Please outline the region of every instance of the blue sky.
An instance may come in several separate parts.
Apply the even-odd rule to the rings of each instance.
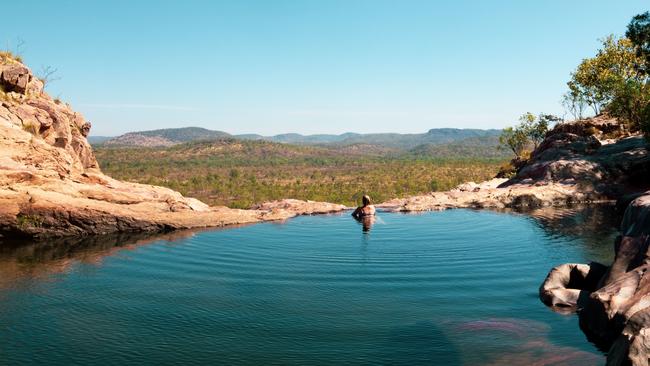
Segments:
[[[585,57],[592,56],[599,45],[598,39],[612,33],[623,34],[631,16],[650,9],[648,0],[444,1],[329,0],[135,1],[40,1],[22,0],[3,3],[3,47],[15,48],[18,38],[25,41],[20,53],[36,73],[44,66],[57,67],[59,79],[48,86],[49,93],[68,102],[93,122],[93,135],[116,135],[129,131],[171,127],[198,126],[234,133],[274,134],[288,132],[308,133],[385,132],[419,133],[436,127],[500,128],[513,123],[525,111],[564,114],[559,102],[571,70]]]

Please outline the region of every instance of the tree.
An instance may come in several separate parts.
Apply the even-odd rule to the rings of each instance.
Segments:
[[[500,147],[513,151],[517,158],[522,158],[527,147],[531,145],[534,151],[544,139],[551,125],[562,120],[559,117],[549,114],[542,113],[538,116],[528,112],[519,117],[519,124],[514,127],[508,127],[503,130],[499,138]]]
[[[615,99],[612,107],[615,111],[620,110],[619,114],[623,115],[627,118],[638,124],[641,129],[646,135],[650,137],[650,88],[648,85],[648,78],[650,75],[650,11],[634,16],[628,26],[626,34],[635,47],[637,57],[642,61],[637,69],[639,73],[643,78],[635,83],[626,83],[619,93],[619,97]]]
[[[627,27],[626,36],[634,45],[636,49],[636,53],[638,57],[644,60],[644,64],[642,66],[640,71],[644,72],[646,74],[650,73],[650,12],[645,12],[645,13],[634,16]]]
[[[547,114],[541,113],[537,118],[536,123],[532,127],[529,133],[529,137],[533,143],[535,148],[535,150],[544,139],[551,126],[562,121],[563,119],[551,114]]]
[[[636,80],[639,76],[638,67],[641,63],[641,59],[637,54],[635,45],[628,38],[616,38],[611,35],[602,40],[602,47],[593,58],[584,59],[571,75],[572,79],[567,83],[570,94],[585,100],[588,105],[592,108],[595,114],[600,114],[603,110],[614,98],[619,87],[630,80]]]
[[[508,149],[514,153],[517,158],[520,158],[527,144],[528,140],[525,134],[521,129],[511,127],[507,127],[503,129],[502,133],[499,138],[499,143],[501,148]]]
[[[37,76],[42,82],[44,87],[55,81],[60,80],[60,77],[56,76],[58,69],[54,68],[51,66],[42,66],[40,72]]]
[[[575,120],[579,120],[584,118],[584,113],[587,106],[587,102],[583,94],[575,90],[570,90],[564,94],[562,100],[562,104],[566,110],[572,115]]]

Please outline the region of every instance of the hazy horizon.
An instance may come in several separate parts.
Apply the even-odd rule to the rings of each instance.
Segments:
[[[134,131],[195,126],[237,134],[248,133],[271,135],[292,132],[303,134],[380,133],[421,133],[433,128],[500,128],[513,123],[523,112],[565,114],[559,103],[571,71],[583,58],[593,56],[603,36],[621,33],[633,15],[646,10],[646,1],[559,1],[534,2],[469,0],[442,4],[426,1],[340,1],[318,2],[286,1],[187,1],[183,3],[144,1],[87,2],[78,0],[47,2],[29,0],[4,4],[5,13],[26,15],[5,18],[4,48],[16,50],[19,38],[25,43],[17,50],[37,75],[42,66],[53,66],[60,79],[47,86],[50,95],[63,99],[93,123],[92,136],[115,136]]]
[[[346,131],[339,133],[315,133],[313,134],[309,133],[308,134],[290,131],[276,133],[269,135],[252,132],[235,133],[225,130],[215,129],[193,125],[184,125],[178,127],[156,128],[144,130],[132,130],[117,134],[118,135],[99,135],[91,131],[90,137],[117,137],[129,133],[146,132],[158,130],[171,129],[196,128],[203,128],[214,131],[224,132],[234,136],[249,135],[258,135],[266,137],[291,134],[297,134],[305,136],[320,135],[333,135],[356,134],[362,135],[373,134],[390,134],[394,133],[401,134],[426,134],[429,130],[444,129],[457,129],[456,127],[436,127],[425,131],[415,132],[405,132],[407,133],[391,131],[367,132]],[[487,128],[485,129],[477,129],[486,131],[493,130],[499,130]],[[476,128],[458,128],[458,129],[471,130]]]

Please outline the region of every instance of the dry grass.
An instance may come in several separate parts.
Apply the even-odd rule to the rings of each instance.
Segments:
[[[16,55],[9,51],[0,51],[0,63],[4,63],[5,64],[18,62],[19,63],[23,63],[23,58],[17,55]]]

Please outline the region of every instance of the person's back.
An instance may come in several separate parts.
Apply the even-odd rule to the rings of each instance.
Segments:
[[[362,196],[362,201],[363,205],[362,206],[357,208],[352,214],[354,217],[358,217],[369,216],[375,215],[375,208],[371,203],[370,197],[367,195]]]

